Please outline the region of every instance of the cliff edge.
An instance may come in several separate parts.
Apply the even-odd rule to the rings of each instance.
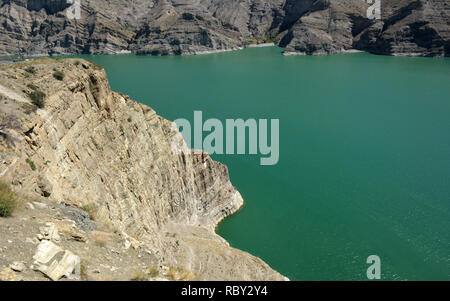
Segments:
[[[11,219],[0,219],[3,223],[19,219],[30,210],[25,219],[50,228],[69,218],[81,237],[90,237],[94,228],[82,226],[87,222],[80,223],[80,215],[90,221],[81,211],[87,211],[104,234],[94,234],[114,237],[118,244],[134,250],[143,250],[152,257],[152,264],[159,270],[171,267],[191,273],[198,280],[286,280],[283,276],[273,270],[261,260],[247,253],[231,248],[227,242],[215,233],[215,227],[222,219],[237,211],[243,204],[243,199],[230,182],[227,168],[205,154],[173,154],[172,143],[180,134],[173,123],[159,116],[150,108],[132,100],[128,96],[111,91],[105,72],[101,67],[80,59],[39,59],[0,69],[0,179],[23,199],[34,201],[21,208]],[[89,239],[76,240],[68,245],[83,251],[90,249],[75,244],[85,244]],[[55,221],[55,216],[66,216]],[[96,256],[85,252],[85,257]],[[141,264],[150,265],[150,260]]]

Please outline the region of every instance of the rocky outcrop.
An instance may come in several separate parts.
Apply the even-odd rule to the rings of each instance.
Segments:
[[[309,1],[308,6],[304,5],[304,1],[295,2],[297,7],[295,16],[290,17],[295,20],[281,42],[281,46],[286,47],[286,54],[306,54],[311,55],[330,54],[348,51],[353,49],[354,18],[359,18],[363,19],[367,9],[367,5],[362,0],[330,1],[322,1]]]
[[[427,1],[419,0],[413,1],[396,0],[389,1],[382,6],[382,14],[383,20],[375,22],[355,38],[354,45],[355,48],[362,49],[378,54],[402,55],[423,56],[450,56],[450,2],[445,0],[433,0]]]
[[[220,280],[280,280],[284,278],[260,260],[244,252],[232,248],[214,232],[216,225],[224,218],[238,210],[243,205],[243,199],[229,181],[227,167],[212,160],[207,154],[188,151],[179,153],[174,150],[187,146],[176,144],[181,136],[174,124],[157,115],[151,108],[131,100],[125,95],[111,91],[104,71],[99,67],[85,61],[73,59],[56,61],[41,59],[22,65],[15,65],[0,71],[0,93],[2,97],[0,111],[1,130],[0,143],[0,179],[10,184],[13,189],[30,199],[54,202],[80,208],[84,207],[95,208],[95,219],[133,243],[145,245],[164,265],[176,266],[192,272],[201,279]],[[45,107],[40,109],[31,104],[29,98],[36,94],[45,95]],[[55,76],[56,72],[65,76]]]
[[[325,54],[343,52],[356,49],[381,54],[439,56],[449,56],[449,3],[445,0],[404,0],[382,1],[381,20],[368,20],[367,15],[368,4],[363,0],[199,0],[136,0],[131,3],[127,1],[81,0],[81,19],[67,19],[68,3],[63,0],[42,1],[38,0],[2,0],[0,4],[0,55],[37,54],[47,55],[72,53],[117,53],[129,51],[141,54],[161,55],[205,53],[238,49],[254,43],[275,42],[286,49],[286,54]]]

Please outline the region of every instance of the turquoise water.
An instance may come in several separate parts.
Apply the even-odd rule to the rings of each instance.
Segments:
[[[280,119],[280,160],[278,166],[259,166],[260,156],[212,156],[229,167],[232,181],[247,202],[242,211],[223,222],[217,230],[231,245],[260,257],[275,269],[294,280],[366,280],[366,260],[369,255],[377,255],[381,257],[382,280],[450,280],[450,59],[404,58],[376,56],[363,53],[317,57],[282,57],[280,48],[272,47],[210,55],[182,57],[139,57],[132,55],[86,57],[105,67],[113,89],[123,92],[155,109],[159,114],[171,120],[182,118],[193,120],[193,110],[202,110],[205,118]]]

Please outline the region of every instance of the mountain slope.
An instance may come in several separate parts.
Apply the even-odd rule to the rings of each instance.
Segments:
[[[362,0],[153,0],[136,0],[131,2],[120,0],[81,0],[81,19],[69,20],[66,15],[68,5],[65,0],[42,1],[38,0],[2,0],[0,4],[0,55],[30,54],[35,55],[86,53],[119,53],[125,51],[153,55],[192,54],[237,49],[251,43],[274,41],[286,49],[287,53],[304,54],[330,54],[355,49],[381,54],[437,56],[449,56],[450,3],[445,0],[404,0],[382,1],[381,20],[368,20],[367,13],[368,5]]]

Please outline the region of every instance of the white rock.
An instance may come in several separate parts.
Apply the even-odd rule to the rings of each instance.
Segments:
[[[64,250],[50,241],[44,240],[38,245],[37,251],[33,257],[33,259],[39,264],[46,264],[59,253],[63,251]]]
[[[40,242],[35,238],[26,238],[26,243],[37,244]]]
[[[53,281],[57,281],[65,276],[70,279],[79,279],[80,273],[80,259],[78,256],[67,250],[66,250],[63,257],[60,261],[54,260],[50,266],[40,265],[39,270],[47,276]]]
[[[58,242],[60,241],[60,237],[57,229],[56,228],[54,224],[50,223],[46,223],[46,227],[41,227],[40,229],[41,233],[40,237],[38,234],[38,238],[41,240],[44,239],[53,241]]]
[[[32,205],[35,205],[33,206],[39,209],[47,209],[48,207],[49,206],[43,203],[37,202],[32,202]]]
[[[67,250],[64,253],[63,257],[60,261],[54,260],[52,262],[49,266],[47,264],[58,254],[64,250],[52,242],[47,240],[43,240],[39,245],[36,253],[33,258],[35,261],[35,265],[34,269],[41,272],[54,281],[58,280],[65,276],[70,279],[79,279],[80,271],[80,259],[78,256]]]

